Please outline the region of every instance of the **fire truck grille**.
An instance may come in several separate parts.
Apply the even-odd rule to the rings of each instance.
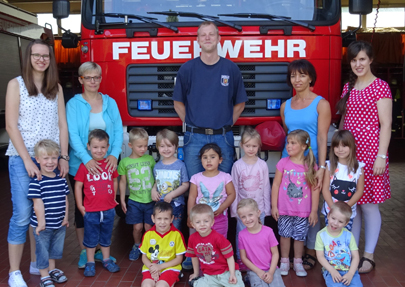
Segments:
[[[127,98],[129,110],[129,114],[134,117],[178,117],[174,109],[172,97],[177,73],[181,65],[179,64],[161,64],[159,65],[139,64],[128,65],[127,72]],[[292,89],[287,85],[286,80],[288,63],[239,63],[238,66],[241,71],[248,99],[241,117],[258,117],[279,116],[279,110],[267,110],[267,99],[279,99],[283,102],[292,96]],[[138,110],[138,101],[151,101],[152,110]],[[142,106],[146,106],[144,102]]]

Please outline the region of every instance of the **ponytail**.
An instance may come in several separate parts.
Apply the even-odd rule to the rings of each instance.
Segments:
[[[308,154],[305,156],[304,161],[304,165],[306,169],[306,175],[305,177],[307,182],[311,187],[316,186],[316,172],[315,167],[316,163],[316,159],[312,150],[313,149],[309,147],[306,149],[309,149]]]

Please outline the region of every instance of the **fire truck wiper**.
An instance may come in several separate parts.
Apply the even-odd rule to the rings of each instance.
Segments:
[[[144,16],[131,14],[115,13],[105,13],[101,14],[97,14],[92,16],[101,17],[109,17],[120,18],[124,18],[124,24],[129,24],[128,19],[134,19],[139,20],[146,23],[152,23],[169,29],[172,30],[177,33],[178,32],[178,28],[165,23],[159,21],[155,18]],[[108,23],[104,23],[102,24],[106,24]]]
[[[189,17],[198,18],[204,20],[208,20],[212,21],[217,22],[226,26],[232,27],[240,32],[242,31],[242,27],[231,22],[224,21],[219,19],[219,17],[215,16],[207,15],[191,12],[170,11],[164,11],[162,12],[146,12],[149,14],[165,15],[170,16],[174,16]]]
[[[258,18],[272,20],[280,20],[284,21],[300,26],[307,28],[312,31],[314,31],[315,27],[304,22],[296,20],[293,20],[289,17],[274,15],[269,14],[253,13],[234,13],[232,14],[218,14],[218,16],[238,17],[243,18]]]

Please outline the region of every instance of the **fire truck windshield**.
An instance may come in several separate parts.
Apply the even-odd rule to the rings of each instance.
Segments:
[[[206,20],[193,16],[183,16],[156,14],[151,15],[150,12],[176,11],[197,13],[199,14],[216,16],[219,14],[228,14],[228,16],[220,16],[220,20],[239,25],[269,25],[269,21],[264,19],[256,18],[237,18],[230,16],[230,14],[243,13],[249,13],[275,15],[282,17],[287,17],[292,20],[304,21],[313,25],[330,25],[337,22],[340,16],[339,0],[237,0],[179,0],[175,1],[171,0],[83,0],[82,8],[83,10],[83,21],[86,27],[96,24],[97,15],[109,13],[115,13],[124,15],[128,13],[148,17],[153,16],[158,22],[171,22],[170,24],[176,26],[197,26],[201,21]],[[114,17],[100,17],[97,22],[107,24],[116,24],[125,20]],[[133,25],[141,24],[145,25],[143,20],[136,19],[131,19],[129,23]]]

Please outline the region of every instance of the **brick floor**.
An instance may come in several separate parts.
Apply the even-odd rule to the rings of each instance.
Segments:
[[[392,198],[380,206],[383,222],[381,234],[375,254],[376,269],[369,274],[360,275],[364,286],[373,286],[377,287],[388,286],[405,286],[405,223],[405,188],[403,182],[403,178],[405,174],[405,155],[404,140],[393,140],[390,147],[391,162],[390,166],[392,190]],[[100,263],[96,264],[97,276],[92,278],[84,278],[83,270],[76,268],[80,252],[73,226],[73,200],[71,196],[69,221],[71,226],[67,232],[65,242],[64,257],[56,263],[59,269],[64,270],[69,280],[64,284],[60,284],[56,286],[90,286],[95,287],[108,286],[140,286],[142,276],[141,271],[142,261],[132,262],[128,260],[128,253],[132,244],[131,227],[117,217],[115,222],[112,241],[111,254],[117,258],[121,271],[114,274],[107,272],[103,269]],[[9,264],[7,250],[7,238],[8,224],[12,209],[9,188],[8,172],[3,167],[0,171],[0,186],[3,186],[0,206],[0,287],[7,286]],[[286,287],[298,287],[305,286],[310,287],[325,286],[320,270],[321,265],[317,264],[316,268],[308,272],[308,276],[304,278],[297,278],[292,270],[289,276],[283,277]],[[28,273],[30,260],[28,243],[26,244],[21,265],[21,269],[28,286],[39,286],[40,277]],[[185,271],[185,276],[175,287],[188,286],[186,280],[189,274]],[[271,226],[275,223],[268,217],[265,223]],[[364,243],[361,239],[360,250],[364,248]]]

